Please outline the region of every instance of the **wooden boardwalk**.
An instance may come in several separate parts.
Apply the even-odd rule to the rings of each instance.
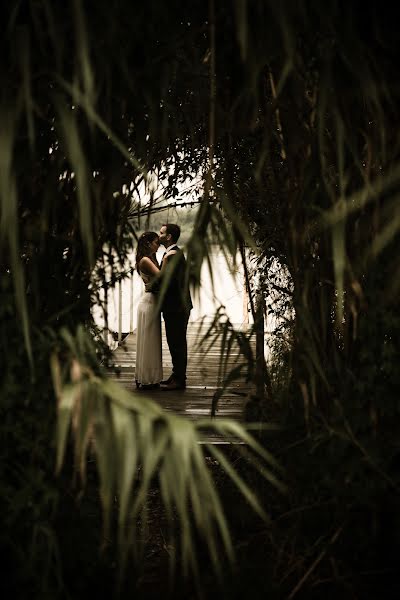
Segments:
[[[158,389],[144,392],[135,388],[136,332],[129,335],[113,353],[115,364],[120,374],[111,373],[111,377],[133,393],[149,396],[166,410],[174,412],[193,420],[210,416],[213,397],[217,391],[221,389],[222,383],[218,376],[221,347],[221,342],[219,338],[206,353],[209,342],[201,345],[200,341],[207,331],[210,323],[189,322],[187,335],[188,343],[188,355],[187,386],[185,390],[173,391],[165,391]],[[254,385],[245,382],[244,376],[229,385],[220,398],[215,418],[222,417],[228,417],[237,420],[242,420],[244,406],[249,394],[254,391]],[[165,336],[164,323],[162,323],[163,355],[163,368],[164,378],[168,377],[172,370],[171,360]],[[245,361],[236,346],[229,355],[227,363],[227,372]],[[247,326],[235,325],[235,330],[247,331]],[[255,355],[255,339],[251,338],[251,347]],[[214,434],[215,442],[222,442]]]

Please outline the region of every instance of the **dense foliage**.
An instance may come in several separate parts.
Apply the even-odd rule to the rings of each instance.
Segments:
[[[187,251],[194,285],[212,243],[219,243],[229,255],[246,244],[254,251],[254,299],[264,297],[268,311],[282,322],[273,340],[274,356],[264,371],[265,385],[255,413],[283,425],[274,450],[286,467],[290,497],[276,502],[273,525],[265,538],[266,556],[277,559],[265,588],[276,590],[277,597],[323,595],[361,597],[395,594],[400,528],[397,512],[399,497],[399,359],[400,321],[398,312],[399,276],[399,114],[398,45],[395,15],[370,3],[245,1],[192,3],[72,2],[25,1],[1,9],[6,32],[2,40],[0,115],[0,313],[1,509],[6,518],[0,539],[8,557],[9,590],[36,588],[38,597],[60,593],[77,560],[72,549],[84,536],[89,555],[100,542],[98,509],[80,537],[81,521],[73,516],[69,474],[54,479],[56,404],[49,359],[56,356],[61,370],[60,381],[74,379],[67,367],[80,357],[95,387],[106,351],[95,330],[90,310],[105,269],[123,260],[144,220],[136,217],[143,183],[152,192],[148,173],[156,173],[165,182],[164,199],[175,198],[181,184],[191,179],[203,196]],[[81,581],[93,582],[104,565],[113,563],[114,556],[80,562]],[[90,333],[95,346],[78,339],[81,325]],[[88,585],[69,589],[87,595]],[[256,480],[261,495],[270,493]]]

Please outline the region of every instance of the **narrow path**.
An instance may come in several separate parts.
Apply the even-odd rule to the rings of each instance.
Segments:
[[[209,323],[189,322],[187,338],[188,342],[188,355],[187,386],[185,390],[179,391],[147,390],[145,395],[150,397],[164,408],[191,419],[203,418],[211,415],[212,400],[217,390],[221,388],[222,382],[219,376],[219,368],[221,349],[221,339],[217,340],[206,353],[209,341],[201,345],[201,340],[207,331]],[[114,352],[115,365],[119,371],[119,375],[111,373],[111,377],[133,393],[142,395],[145,393],[135,388],[136,332],[127,337]],[[237,420],[241,420],[243,415],[243,409],[248,396],[255,390],[253,384],[246,383],[244,375],[230,384],[219,399],[216,417],[228,417]],[[162,323],[163,353],[163,369],[165,378],[171,374],[171,360],[165,336],[164,323]],[[227,372],[241,364],[245,365],[245,359],[240,355],[239,348],[235,345],[229,355],[227,362]],[[248,326],[234,325],[235,329],[247,333]],[[255,353],[255,339],[253,335],[250,342],[254,357]],[[211,435],[216,444],[223,442],[218,436]]]

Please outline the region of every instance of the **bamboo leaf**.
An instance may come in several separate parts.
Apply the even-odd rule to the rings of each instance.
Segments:
[[[175,541],[174,522],[178,517],[183,571],[198,578],[198,558],[195,543],[195,531],[201,534],[207,542],[214,571],[222,576],[221,550],[230,561],[234,558],[233,546],[222,505],[207,467],[200,440],[205,427],[214,429],[229,437],[236,436],[246,442],[254,453],[271,464],[277,465],[270,456],[240,425],[228,420],[217,421],[209,419],[193,423],[181,417],[166,413],[152,401],[144,402],[144,397],[131,394],[113,381],[98,379],[86,365],[78,362],[77,355],[83,360],[90,354],[83,330],[78,330],[75,338],[65,329],[62,334],[71,355],[70,363],[61,372],[59,360],[53,356],[52,365],[53,380],[58,397],[61,389],[58,436],[58,471],[63,460],[67,436],[71,423],[75,444],[75,452],[83,473],[82,462],[85,456],[89,438],[92,442],[99,473],[101,499],[104,517],[104,533],[106,540],[109,535],[111,511],[114,502],[119,502],[118,525],[118,536],[121,560],[121,570],[125,569],[129,549],[133,548],[136,553],[143,551],[143,541],[147,526],[147,503],[150,487],[157,476],[171,532],[171,539]],[[222,464],[235,484],[254,510],[265,518],[265,513],[253,493],[226,458]],[[252,456],[246,456],[267,480],[280,489],[280,482]],[[61,381],[63,375],[78,382],[72,385]],[[171,560],[176,556],[173,549]]]
[[[253,509],[263,520],[268,521],[269,518],[260,504],[255,495],[245,483],[232,466],[226,459],[222,452],[219,451],[215,445],[207,444],[207,447],[209,451],[222,466],[228,475],[232,480]]]
[[[88,168],[84,151],[82,147],[76,118],[72,110],[58,102],[58,107],[59,119],[66,145],[67,152],[77,181],[77,195],[80,217],[79,222],[82,238],[86,246],[88,255],[89,263],[93,265],[94,259],[91,194],[88,178]]]
[[[346,262],[345,239],[345,223],[343,219],[337,223],[332,229],[332,252],[334,265],[335,281],[337,296],[337,320],[339,325],[341,326],[343,318],[344,304],[344,274]]]
[[[33,149],[35,135],[33,115],[33,103],[31,85],[30,47],[30,39],[28,27],[23,27],[20,31],[19,45],[20,47],[20,65],[22,80],[22,90],[24,101],[26,118],[28,127],[28,136],[31,148]]]
[[[80,69],[84,92],[88,101],[92,106],[94,103],[94,80],[93,71],[90,63],[89,54],[89,44],[88,35],[85,24],[83,5],[79,0],[74,0],[75,26],[77,55],[78,57],[78,64]]]
[[[105,399],[101,393],[97,393],[94,412],[94,447],[97,459],[100,483],[100,495],[103,509],[104,521],[104,534],[107,539],[109,535],[111,512],[111,508],[115,491],[116,456],[114,442],[114,438],[109,418]]]
[[[235,4],[236,26],[236,33],[239,43],[242,60],[246,60],[247,50],[247,36],[248,32],[247,19],[247,0],[236,0]]]
[[[8,244],[10,253],[11,271],[14,283],[16,307],[20,318],[26,350],[32,372],[33,374],[33,359],[28,312],[26,300],[25,275],[20,256],[19,228],[18,213],[18,197],[15,176],[12,163],[13,159],[16,130],[16,124],[20,109],[18,101],[14,112],[3,106],[0,112],[0,129],[2,133],[0,137],[0,242]]]
[[[57,444],[56,467],[57,474],[60,470],[64,459],[68,433],[69,432],[72,416],[72,412],[75,402],[77,390],[77,386],[74,384],[65,386],[62,390],[58,409],[57,426]]]
[[[127,409],[121,407],[116,404],[112,404],[111,407],[112,418],[116,441],[116,458],[119,468],[117,472],[118,482],[118,490],[120,502],[119,511],[119,520],[120,532],[125,526],[127,519],[135,474],[138,467],[138,452],[135,438],[136,424],[134,419]]]

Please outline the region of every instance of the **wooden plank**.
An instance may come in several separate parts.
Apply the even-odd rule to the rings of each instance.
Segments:
[[[213,397],[222,384],[219,369],[221,346],[220,340],[216,341],[207,353],[199,345],[199,338],[207,331],[209,324],[202,325],[198,322],[189,322],[188,329],[188,353],[187,386],[185,390],[167,391],[159,389],[142,391],[135,388],[136,332],[127,336],[123,343],[117,347],[113,353],[114,361],[114,369],[110,369],[110,377],[114,380],[133,393],[142,395],[144,400],[148,397],[161,405],[164,409],[194,420],[210,416]],[[215,418],[230,418],[241,421],[244,406],[247,399],[254,391],[254,384],[246,382],[244,374],[236,381],[229,385],[219,400],[217,413]],[[171,360],[165,336],[164,323],[162,334],[163,367],[164,377],[168,377],[172,369]],[[226,440],[211,430],[205,434],[204,442],[220,444],[235,442],[235,440]],[[239,365],[244,365],[244,360],[236,349],[229,357],[227,363],[227,371]],[[238,324],[234,328],[245,332],[249,329],[242,324]],[[251,338],[251,345],[254,356],[255,350],[255,339]]]

